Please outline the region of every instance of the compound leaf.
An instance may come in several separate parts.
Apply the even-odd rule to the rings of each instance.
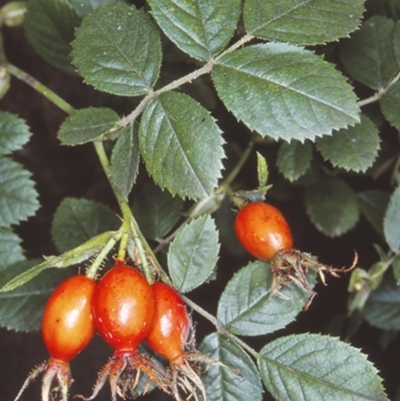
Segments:
[[[58,133],[59,140],[65,145],[79,145],[93,140],[102,136],[118,124],[119,120],[118,114],[112,110],[107,108],[98,108],[91,107],[79,110],[66,118],[62,124]]]
[[[386,241],[393,252],[398,252],[400,249],[400,187],[398,187],[391,196],[389,204],[384,217],[384,233]]]
[[[194,220],[184,227],[178,234],[170,246],[168,254],[168,265],[170,274],[175,288],[181,292],[188,292],[199,286],[209,279],[214,272],[219,252],[218,233],[214,222],[211,216],[207,215]]]
[[[78,73],[84,78],[85,82],[93,86],[98,90],[122,96],[137,96],[149,92],[155,84],[159,74],[162,56],[161,49],[161,43],[157,29],[153,21],[144,11],[122,3],[116,3],[96,9],[84,19],[82,25],[76,30],[76,38],[72,44],[73,48],[73,63],[77,68]]]
[[[297,46],[281,43],[268,43],[248,46],[223,56],[213,68],[212,77],[219,96],[226,106],[236,117],[250,128],[265,136],[288,141],[296,139],[302,142],[306,139],[314,140],[318,136],[331,134],[332,130],[346,127],[359,121],[359,108],[356,103],[356,96],[341,74],[334,67],[312,52]]]
[[[45,60],[54,66],[66,72],[73,73],[74,69],[71,63],[71,48],[70,44],[74,38],[74,31],[79,26],[81,19],[69,2],[58,0],[29,0],[27,8],[27,12],[24,23],[24,27],[29,40],[38,54],[42,56]]]
[[[153,16],[168,38],[173,42],[182,50],[191,56],[202,61],[206,61],[219,52],[224,48],[232,37],[241,13],[242,0],[226,0],[222,1],[208,0],[149,0]]]
[[[255,261],[246,266],[236,273],[228,283],[223,292],[219,301],[217,316],[219,321],[231,332],[240,335],[253,336],[262,335],[273,332],[284,327],[295,319],[298,314],[308,301],[310,294],[305,292],[294,284],[284,286],[279,290],[282,295],[277,295],[272,298],[270,296],[272,281],[272,276],[270,264],[262,261]],[[310,277],[310,287],[314,286],[314,280]]]
[[[334,132],[332,136],[326,136],[322,138],[318,138],[316,142],[316,146],[326,161],[329,160],[333,166],[358,172],[365,172],[374,162],[378,153],[380,141],[379,130],[371,120],[362,114],[361,119],[361,123],[351,127]]]
[[[12,153],[13,151],[21,149],[28,141],[31,135],[29,128],[26,124],[25,121],[17,117],[16,115],[2,111],[0,111],[0,155],[4,155]]]
[[[207,336],[199,346],[199,351],[222,363],[234,371],[220,365],[210,367],[202,377],[202,380],[205,386],[208,401],[241,401],[248,399],[254,401],[261,401],[263,391],[260,376],[254,363],[247,353],[236,343],[217,333],[214,333]],[[240,377],[236,372],[240,372]],[[239,379],[240,385],[237,384]]]
[[[25,220],[29,217],[33,216],[39,207],[38,196],[37,192],[34,187],[34,183],[31,179],[31,174],[19,164],[5,157],[0,157],[0,227],[13,225]]]
[[[270,40],[306,45],[322,44],[327,42],[336,40],[347,35],[358,27],[364,11],[363,0],[348,1],[344,0],[287,0],[276,2],[272,1],[246,0],[244,8],[244,22],[246,30],[251,35]]]
[[[317,400],[326,401],[335,400],[358,401],[388,401],[383,388],[381,379],[376,369],[359,350],[341,341],[337,338],[315,334],[298,334],[279,338],[266,345],[260,352],[261,356],[257,361],[264,384],[276,401],[299,400]]]
[[[188,197],[194,199],[204,198],[212,193],[221,176],[222,160],[224,153],[222,146],[223,142],[221,132],[214,119],[201,105],[187,95],[169,91],[150,101],[144,112],[140,123],[139,136],[141,154],[145,162],[147,170],[157,184],[162,188],[167,188],[173,195],[177,194],[183,198]]]

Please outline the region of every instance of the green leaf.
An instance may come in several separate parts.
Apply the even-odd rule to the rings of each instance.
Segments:
[[[396,257],[394,258],[392,267],[395,280],[397,281],[397,285],[399,284],[400,280],[400,255],[396,255]]]
[[[149,0],[153,16],[167,37],[173,42],[183,51],[195,58],[204,61],[211,59],[214,55],[224,49],[232,37],[240,16],[242,7],[242,0],[226,0],[222,1],[208,0]]]
[[[29,128],[26,124],[25,121],[17,117],[16,115],[2,111],[0,111],[0,155],[4,155],[12,153],[13,151],[21,149],[28,141],[31,135]]]
[[[400,130],[400,116],[398,112],[400,105],[400,82],[396,82],[395,84],[391,85],[388,89],[380,99],[379,101],[382,112],[385,117],[389,123],[397,129]]]
[[[384,233],[386,241],[393,252],[398,252],[400,249],[400,187],[398,187],[391,196],[389,204],[385,214],[383,223],[384,227]]]
[[[261,356],[258,360],[259,369],[265,385],[276,401],[299,400],[312,400],[327,401],[335,400],[358,401],[388,401],[383,388],[381,379],[378,375],[377,370],[358,349],[354,348],[334,337],[324,336],[316,334],[298,334],[279,338],[271,342],[261,350]]]
[[[227,366],[239,372],[240,376],[233,371],[223,366],[211,366],[201,378],[205,386],[208,401],[242,401],[246,399],[253,401],[261,401],[263,391],[260,376],[254,363],[247,353],[236,343],[217,333],[214,333],[207,336],[202,342],[199,347],[199,351],[205,354]]]
[[[358,221],[359,217],[359,208],[357,196],[347,183],[338,178],[329,177],[325,176],[305,189],[305,198],[306,211],[312,222],[317,229],[329,237],[336,237],[342,235],[354,227]]]
[[[38,195],[34,187],[34,183],[31,179],[31,174],[19,164],[5,157],[0,157],[0,226],[7,226],[17,224],[21,221],[25,221],[29,217],[33,216],[39,207]]]
[[[0,272],[5,268],[17,262],[24,260],[23,250],[21,246],[21,240],[10,228],[6,228],[2,227],[0,230]]]
[[[365,320],[374,326],[384,330],[400,330],[400,287],[391,274],[386,274],[378,288],[374,291],[371,294],[367,301],[363,310]]]
[[[358,198],[361,212],[376,231],[384,238],[383,225],[384,214],[386,210],[390,198],[390,194],[388,192],[380,190],[369,190],[358,193]]]
[[[122,0],[70,0],[71,4],[75,9],[78,14],[82,17],[86,17],[89,13],[98,8],[103,7],[109,4],[114,4],[119,2]]]
[[[147,93],[152,89],[158,77],[162,58],[160,37],[154,23],[144,11],[122,3],[117,3],[96,9],[84,19],[82,24],[76,32],[76,38],[72,44],[73,48],[73,63],[77,68],[79,74],[84,78],[85,82],[93,86],[98,90],[122,96],[136,96]]]
[[[269,176],[268,166],[265,157],[258,152],[257,153],[257,170],[258,182],[259,188],[262,188],[266,186],[268,182],[268,174]]]
[[[66,118],[59,129],[58,136],[59,140],[65,145],[79,145],[94,140],[107,133],[120,122],[119,117],[117,113],[110,109],[106,108],[98,108],[91,107],[79,110]]]
[[[0,288],[0,293],[11,291],[27,283],[42,272],[43,270],[51,268],[63,268],[78,264],[87,260],[99,252],[102,247],[111,239],[117,235],[114,231],[109,231],[98,235],[99,236],[94,237],[77,247],[58,256],[54,256],[46,257],[44,262],[39,263],[33,267],[26,270],[14,277]]]
[[[74,38],[74,31],[79,26],[81,19],[69,2],[58,0],[29,0],[24,25],[27,37],[38,54],[44,58],[50,64],[66,72],[73,73],[74,69],[71,63],[71,48],[70,44]]]
[[[12,291],[5,293],[0,293],[0,326],[5,327],[10,330],[23,331],[31,331],[40,329],[42,316],[45,304],[49,296],[57,285],[71,274],[71,271],[61,270],[54,270],[39,279],[34,279],[24,286]],[[1,271],[0,287],[4,285],[7,281],[30,268],[39,262],[39,260],[24,260],[16,263]]]
[[[221,176],[222,164],[221,160],[224,156],[223,143],[221,132],[214,119],[201,105],[187,95],[174,92],[160,94],[161,95],[149,103],[144,112],[140,124],[139,137],[141,153],[149,173],[161,188],[167,188],[173,195],[177,194],[183,198],[199,199],[211,194],[218,184],[218,180]]]
[[[312,145],[308,140],[304,143],[295,140],[288,143],[282,143],[277,154],[277,164],[279,171],[283,174],[285,178],[292,182],[296,181],[300,177],[305,174],[309,167],[311,162],[313,149]]]
[[[364,11],[363,0],[354,0],[350,1],[344,0],[287,0],[276,2],[272,1],[246,0],[244,7],[244,22],[246,30],[251,35],[274,41],[278,41],[306,45],[321,44],[347,36],[351,32],[358,28]]]
[[[111,174],[110,178],[113,185],[126,201],[136,179],[138,172],[140,157],[139,144],[137,128],[136,124],[130,124],[123,129],[112,151],[111,158],[111,164],[110,168]]]
[[[170,274],[175,288],[181,292],[188,292],[199,286],[208,280],[213,274],[215,269],[219,251],[218,234],[214,221],[208,214],[204,216],[192,221],[179,232],[170,246],[168,254],[168,265]]]
[[[65,198],[58,207],[53,218],[51,232],[53,240],[60,252],[65,252],[78,246],[93,237],[103,232],[117,228],[119,221],[113,211],[107,206],[96,202],[83,199],[69,198]]]
[[[312,52],[297,46],[281,43],[268,43],[248,46],[223,56],[213,68],[212,77],[219,96],[226,106],[236,117],[250,128],[265,136],[288,141],[296,139],[302,142],[306,139],[314,140],[318,136],[331,134],[332,130],[346,127],[359,121],[359,109],[356,103],[356,96],[341,74],[334,67]]]
[[[375,124],[367,117],[363,115],[361,117],[361,123],[351,127],[334,132],[332,136],[328,136],[318,139],[316,143],[317,150],[319,150],[325,160],[329,160],[333,166],[358,172],[364,172],[373,165],[378,153],[380,141],[379,131]]]
[[[383,88],[395,75],[398,71],[399,67],[399,63],[396,59],[392,41],[393,32],[395,27],[395,22],[387,18],[380,16],[374,16],[365,22],[359,31],[355,32],[350,39],[343,42],[340,55],[343,64],[347,72],[356,80],[373,89],[377,90]]]
[[[133,213],[142,233],[147,239],[156,240],[161,240],[173,227],[180,219],[183,207],[183,200],[177,196],[173,197],[169,192],[161,190],[159,186],[155,185],[152,181],[148,181],[143,187],[136,191],[133,199],[132,206]]]
[[[246,266],[234,275],[224,290],[219,301],[217,316],[222,325],[231,332],[239,335],[254,336],[268,334],[283,328],[288,324],[293,321],[308,301],[310,294],[305,292],[294,284],[283,286],[279,291],[281,295],[275,295],[272,299],[270,295],[272,280],[272,276],[270,264],[262,261],[255,261]],[[311,279],[309,287],[313,287],[315,280]]]

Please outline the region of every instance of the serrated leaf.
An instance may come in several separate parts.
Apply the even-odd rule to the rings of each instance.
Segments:
[[[199,199],[210,195],[218,184],[218,180],[221,176],[222,162],[224,155],[221,132],[214,119],[201,105],[187,95],[173,92],[163,94],[149,102],[142,116],[140,124],[139,135],[141,154],[146,164],[147,170],[157,184],[162,188],[167,188],[173,195],[177,194],[183,198]]]
[[[71,4],[75,9],[78,14],[82,17],[86,16],[91,12],[98,8],[105,6],[109,4],[114,4],[119,2],[122,0],[70,0]]]
[[[118,114],[113,110],[106,108],[98,108],[90,107],[88,108],[78,110],[74,113],[66,118],[59,129],[58,136],[59,140],[65,145],[79,145],[96,139],[100,137],[116,126],[120,120]]]
[[[361,119],[361,123],[351,127],[334,132],[332,136],[328,136],[318,139],[316,143],[317,150],[321,153],[325,160],[329,160],[333,166],[358,172],[364,172],[373,165],[378,153],[380,141],[379,131],[375,124],[366,116],[362,114]]]
[[[395,75],[398,71],[400,66],[395,56],[392,40],[393,33],[395,26],[395,22],[382,16],[374,16],[368,20],[362,25],[361,29],[354,33],[349,40],[344,41],[341,49],[340,58],[347,72],[356,80],[373,89],[377,90],[383,88]]]
[[[207,336],[199,346],[199,351],[205,354],[238,372],[240,372],[240,376],[233,371],[223,366],[211,366],[201,378],[205,386],[208,401],[242,401],[246,399],[253,401],[261,401],[263,391],[260,376],[254,363],[247,353],[236,343],[217,333],[214,333]]]
[[[217,316],[222,325],[231,332],[239,335],[254,336],[267,334],[283,328],[295,319],[309,299],[310,294],[305,292],[294,284],[284,286],[278,291],[283,295],[277,295],[271,298],[270,294],[272,282],[272,276],[270,264],[262,261],[256,261],[247,265],[234,275],[225,288],[219,301]],[[310,278],[310,288],[315,284],[315,280]],[[309,276],[314,278],[314,273]]]
[[[356,96],[341,74],[330,64],[310,51],[297,46],[281,43],[268,43],[248,46],[223,56],[213,68],[212,77],[219,96],[226,106],[236,117],[250,128],[265,136],[288,141],[296,139],[302,142],[306,139],[313,140],[317,137],[331,134],[332,130],[346,127],[359,121],[359,109],[356,103]]]
[[[149,0],[153,16],[167,37],[173,42],[183,51],[195,58],[203,61],[207,61],[224,48],[232,37],[241,13],[242,0],[225,0],[220,2],[212,0]]]
[[[71,63],[71,48],[70,44],[74,38],[74,31],[79,26],[81,19],[73,7],[67,1],[55,0],[29,0],[27,8],[27,12],[25,17],[24,26],[27,36],[37,53],[43,57],[47,62],[62,70],[71,73],[75,72]]]
[[[13,232],[10,228],[6,228],[2,227],[0,230],[0,272],[5,268],[17,262],[24,260],[23,250],[21,246],[21,240],[18,235]]]
[[[126,201],[136,179],[138,172],[140,156],[138,133],[136,124],[131,124],[123,129],[112,151],[111,158],[111,164],[110,168],[111,174],[110,178],[113,185]]]
[[[5,327],[10,330],[23,331],[32,331],[40,328],[43,311],[46,302],[49,296],[57,285],[71,274],[71,271],[61,270],[54,270],[39,279],[34,279],[24,286],[12,291],[5,293],[0,293],[0,326]],[[40,262],[39,260],[24,260],[16,263],[1,271],[0,287],[13,277]]]
[[[53,218],[51,232],[53,240],[60,252],[65,252],[78,246],[93,237],[103,232],[117,228],[119,221],[113,211],[107,206],[103,204],[85,199],[65,198],[58,207]]]
[[[17,117],[16,115],[2,111],[0,111],[0,155],[4,155],[12,153],[13,151],[21,149],[28,141],[31,135],[29,128],[26,124],[25,121]]]
[[[246,30],[251,35],[270,40],[306,45],[323,44],[346,36],[358,27],[364,11],[363,0],[355,0],[351,1],[343,0],[287,0],[276,2],[272,1],[246,0],[244,7],[244,22]]]
[[[0,226],[9,226],[27,220],[27,218],[33,216],[39,207],[38,196],[37,192],[34,187],[35,185],[31,178],[31,174],[19,164],[5,157],[0,157]]]
[[[93,86],[98,90],[122,96],[136,96],[147,93],[152,89],[158,77],[162,58],[161,43],[157,29],[154,23],[144,11],[122,3],[117,3],[98,8],[86,17],[76,32],[76,38],[72,44],[73,48],[73,63],[77,68],[78,73],[84,78],[85,82]]]
[[[312,145],[308,140],[304,143],[295,140],[289,143],[283,142],[280,147],[277,156],[277,165],[279,170],[289,181],[294,182],[306,172],[310,166],[313,149]]]
[[[388,401],[377,370],[358,349],[351,347],[348,343],[341,342],[338,338],[313,334],[300,334],[278,338],[267,345],[260,351],[261,357],[257,360],[264,384],[276,401],[299,400],[312,400],[327,401],[335,400],[358,401]]]
[[[389,204],[385,214],[383,223],[384,233],[386,241],[393,252],[398,252],[400,249],[400,187],[398,187],[391,196]]]
[[[132,206],[133,213],[142,233],[147,239],[156,240],[161,240],[172,228],[177,222],[181,216],[183,205],[183,200],[177,196],[173,197],[169,192],[163,191],[156,185],[152,181],[148,181],[140,190],[136,191],[133,199]]]
[[[374,326],[387,331],[392,330],[400,331],[400,287],[392,275],[386,274],[378,288],[374,291],[371,294],[367,301],[363,310],[365,320]]]
[[[369,190],[358,193],[359,203],[361,212],[376,231],[384,238],[383,227],[383,220],[385,211],[389,202],[390,196],[388,192],[380,190]]]
[[[385,117],[389,123],[397,129],[400,130],[400,117],[398,111],[400,107],[400,82],[396,82],[395,84],[391,85],[388,89],[380,99],[379,101],[382,112]]]
[[[268,174],[269,176],[268,166],[265,158],[258,151],[257,153],[257,170],[258,182],[259,188],[262,188],[266,186],[268,181]]]
[[[179,232],[170,246],[168,254],[168,262],[169,272],[175,288],[181,292],[188,292],[199,286],[208,280],[213,274],[215,269],[219,251],[218,234],[215,224],[211,216],[207,215],[192,221]]]
[[[355,226],[359,218],[359,208],[357,196],[347,183],[341,179],[325,176],[305,189],[304,199],[307,213],[315,227],[320,231],[329,237],[335,237],[340,236],[347,232]]]
[[[54,256],[46,257],[44,262],[42,262],[23,272],[14,277],[0,288],[0,293],[11,291],[27,283],[42,272],[43,270],[51,268],[63,268],[78,264],[90,258],[99,252],[102,247],[113,237],[116,237],[118,233],[113,231],[109,231],[98,235],[99,236],[94,237],[77,247],[58,256]]]

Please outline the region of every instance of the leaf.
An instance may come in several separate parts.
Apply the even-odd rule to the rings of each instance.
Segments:
[[[183,200],[177,196],[173,197],[169,192],[163,191],[156,185],[152,181],[148,181],[140,190],[136,191],[133,199],[132,206],[133,213],[142,233],[147,239],[156,240],[160,240],[170,231],[180,218],[183,207]]]
[[[28,141],[31,135],[29,128],[26,124],[25,121],[17,117],[16,115],[2,111],[0,111],[0,155],[4,155],[12,153],[13,151],[21,149]]]
[[[260,352],[261,356],[257,361],[264,384],[276,401],[299,400],[312,400],[327,401],[335,400],[358,401],[388,401],[383,388],[381,379],[378,375],[377,369],[373,366],[359,350],[341,341],[337,338],[315,334],[298,334],[279,338],[266,345]]]
[[[46,61],[52,65],[68,73],[73,73],[74,69],[71,63],[71,48],[70,44],[74,38],[74,31],[79,26],[81,19],[73,7],[67,1],[55,0],[30,0],[28,3],[24,24],[25,31],[28,38],[37,53]]]
[[[389,204],[384,217],[383,225],[385,238],[390,248],[394,252],[398,252],[400,249],[400,187],[398,187],[391,196]]]
[[[367,301],[363,310],[365,320],[374,326],[387,331],[392,330],[400,331],[400,288],[398,284],[391,274],[386,274],[378,288],[374,291],[371,294]]]
[[[325,176],[305,189],[305,198],[306,211],[312,222],[317,229],[329,237],[336,237],[344,234],[355,226],[359,218],[359,208],[357,196],[347,183],[340,179]]]
[[[176,289],[180,292],[188,292],[199,286],[208,280],[213,274],[215,269],[219,251],[218,234],[214,221],[208,214],[204,216],[192,221],[179,232],[170,246],[168,254],[168,265],[171,278]]]
[[[58,136],[59,140],[65,145],[77,145],[92,141],[107,133],[118,124],[120,120],[118,114],[112,110],[107,108],[98,108],[91,107],[79,110],[66,118],[59,129]]]
[[[396,82],[396,83],[390,86],[380,99],[379,101],[382,112],[385,117],[390,124],[397,129],[400,130],[400,117],[398,111],[400,107],[400,82]]]
[[[246,0],[244,7],[244,22],[246,30],[251,35],[270,40],[306,45],[321,44],[336,40],[347,35],[358,28],[364,11],[363,0],[348,1],[344,0],[286,0],[277,2],[254,0]]]
[[[118,220],[115,213],[107,206],[96,202],[83,199],[69,198],[65,198],[58,207],[53,218],[51,232],[53,240],[60,252],[64,252],[74,248],[80,245],[91,238],[108,230],[117,229],[118,225]]]
[[[394,77],[399,68],[399,63],[396,59],[394,52],[392,40],[393,33],[395,26],[395,22],[382,16],[374,16],[368,20],[362,25],[361,29],[354,33],[349,40],[344,41],[341,48],[340,57],[343,64],[346,70],[354,79],[371,88],[377,90],[385,87],[388,82]]]
[[[2,227],[0,230],[0,272],[7,267],[17,262],[24,260],[23,250],[21,246],[21,240],[18,235],[13,232],[10,228],[6,228]]]
[[[356,96],[341,74],[334,67],[312,52],[296,46],[282,43],[268,43],[248,46],[223,56],[213,68],[212,77],[219,96],[227,108],[243,123],[263,136],[267,135],[275,139],[291,140],[296,139],[302,142],[306,139],[314,140],[318,136],[331,134],[332,130],[346,127],[359,121],[359,109],[356,103]]]
[[[311,164],[313,148],[309,141],[302,143],[296,140],[289,143],[285,142],[281,144],[277,156],[277,164],[279,171],[283,174],[285,178],[292,182],[296,181],[300,177],[307,171]]]
[[[399,284],[400,278],[400,255],[396,255],[396,257],[394,258],[392,266],[393,272],[394,277],[397,282],[397,286]]]
[[[378,153],[380,141],[379,131],[375,124],[366,116],[362,114],[361,119],[361,123],[351,127],[334,132],[332,136],[327,136],[317,139],[316,146],[321,153],[325,160],[329,160],[333,166],[358,172],[364,172],[373,165]]]
[[[135,182],[138,173],[140,157],[137,125],[131,124],[123,129],[113,149],[111,156],[111,164],[110,168],[111,174],[111,181],[113,185],[125,200],[127,200],[129,194]]]
[[[87,16],[90,12],[98,8],[103,7],[109,4],[113,4],[117,3],[122,0],[70,0],[71,4],[75,9],[78,14],[82,17],[83,17]]]
[[[386,209],[389,202],[390,195],[388,192],[380,190],[367,190],[357,194],[359,202],[361,212],[376,231],[384,238],[383,225],[383,220]]]
[[[58,256],[54,256],[46,257],[44,262],[42,262],[29,269],[24,271],[13,278],[1,287],[0,288],[0,293],[11,291],[27,283],[42,272],[43,270],[51,268],[64,268],[81,263],[99,252],[102,247],[111,239],[118,235],[113,230],[99,234],[98,236],[94,237],[77,247]]]
[[[77,68],[78,73],[84,78],[85,82],[93,86],[98,90],[122,96],[136,96],[147,93],[152,89],[158,77],[162,58],[160,37],[154,23],[144,11],[122,3],[116,3],[96,9],[84,19],[82,25],[76,30],[76,38],[72,44],[73,48],[73,63]]]
[[[224,156],[221,132],[214,119],[201,105],[187,95],[173,92],[163,94],[149,102],[142,116],[140,124],[139,135],[141,154],[146,164],[147,170],[157,184],[162,188],[167,188],[173,195],[177,194],[183,198],[199,199],[211,194],[218,184],[218,180],[221,176],[222,164],[221,160]]]
[[[219,300],[217,318],[226,329],[235,334],[250,336],[262,335],[274,332],[284,327],[295,319],[309,299],[310,294],[305,292],[294,284],[284,286],[278,291],[282,294],[271,298],[270,294],[272,282],[272,276],[270,264],[262,261],[255,261],[244,267],[234,275],[225,288]],[[310,279],[310,288],[315,284],[315,280]]]
[[[218,365],[210,367],[202,377],[202,380],[205,386],[208,401],[242,401],[246,399],[253,401],[261,401],[263,390],[259,374],[253,361],[243,349],[234,342],[217,333],[214,333],[207,336],[202,342],[199,347],[199,351],[235,370],[233,371],[223,366]],[[240,376],[234,372],[240,372]]]
[[[19,164],[5,157],[0,157],[0,227],[13,225],[25,220],[29,217],[33,216],[39,207],[38,196],[37,192],[34,187],[34,183],[31,179],[31,174]]]
[[[6,293],[0,293],[0,326],[5,327],[10,330],[23,331],[31,331],[40,329],[42,316],[45,304],[49,296],[57,285],[71,274],[71,271],[62,270],[54,270],[39,279],[34,279],[23,287]],[[20,261],[10,266],[1,272],[0,287],[4,285],[7,281],[30,268],[39,262],[39,260]]]
[[[259,188],[262,188],[266,186],[268,182],[268,174],[269,176],[268,166],[266,160],[263,155],[260,154],[262,153],[257,152],[257,170],[258,182]]]
[[[220,2],[212,0],[149,0],[153,16],[167,37],[173,42],[183,51],[195,58],[204,61],[208,60],[225,48],[232,37],[240,16],[242,7],[241,0],[225,0]]]

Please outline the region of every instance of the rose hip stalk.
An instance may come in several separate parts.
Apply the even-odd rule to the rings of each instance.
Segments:
[[[53,292],[46,304],[42,321],[42,334],[45,345],[51,358],[34,369],[27,378],[14,401],[18,400],[31,381],[35,379],[40,373],[44,372],[42,383],[42,401],[48,401],[50,392],[54,390],[60,390],[62,401],[66,401],[68,397],[68,390],[72,380],[69,365],[69,361],[82,351],[94,336],[95,326],[92,314],[92,301],[97,282],[82,275],[76,275],[62,282]],[[58,383],[52,390],[53,379]]]

